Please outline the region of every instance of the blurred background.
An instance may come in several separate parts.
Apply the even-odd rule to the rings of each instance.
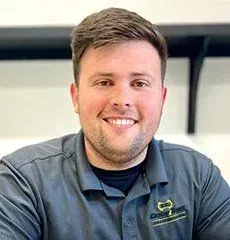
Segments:
[[[68,0],[64,1],[58,0],[41,1],[31,0],[1,0],[0,17],[0,158],[22,146],[79,131],[80,127],[78,119],[73,110],[69,92],[69,86],[73,79],[69,48],[69,37],[71,28],[89,14],[107,7],[122,7],[135,11],[159,26],[168,41],[170,55],[165,83],[168,88],[168,95],[161,124],[156,138],[171,142],[190,146],[210,157],[219,168],[226,179],[230,180],[230,131],[230,1],[226,0],[173,0],[111,1],[107,0],[89,1]]]

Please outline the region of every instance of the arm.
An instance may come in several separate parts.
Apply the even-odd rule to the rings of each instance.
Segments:
[[[40,235],[41,235],[39,222],[40,222],[39,216],[36,210],[36,199],[30,186],[25,177],[14,167],[6,160],[2,158],[2,162],[0,164],[0,239],[3,240],[36,240],[40,239]]]
[[[202,197],[199,210],[199,215],[196,227],[196,235],[195,239],[206,240],[214,239],[217,240],[230,240],[230,189],[227,183],[222,177],[218,168],[211,164],[208,169],[207,173],[203,177],[204,181],[203,182],[201,191]]]

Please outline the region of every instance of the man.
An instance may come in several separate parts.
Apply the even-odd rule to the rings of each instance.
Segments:
[[[164,77],[166,69],[167,49],[165,41],[154,25],[135,13],[122,9],[110,8],[89,16],[73,29],[71,46],[75,81],[70,88],[75,112],[79,114],[82,130],[77,134],[65,136],[32,146],[25,147],[3,158],[0,167],[0,239],[53,239],[57,240],[90,239],[114,240],[125,239],[214,239],[218,240],[230,239],[230,189],[221,176],[220,172],[207,157],[191,149],[154,140],[154,136],[159,124],[167,91],[164,85]]]

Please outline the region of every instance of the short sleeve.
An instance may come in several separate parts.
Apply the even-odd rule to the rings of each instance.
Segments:
[[[196,239],[203,240],[208,240],[212,239],[219,240],[230,240],[230,189],[227,183],[223,178],[218,168],[211,162],[206,171],[203,173],[202,180],[203,178],[201,193],[201,197],[202,195],[200,206],[198,219],[196,229]]]
[[[32,189],[30,185],[20,171],[11,165],[7,159],[3,158],[0,163],[0,240],[19,240],[35,240],[40,239],[40,224],[39,215],[36,210],[36,199],[33,193]]]

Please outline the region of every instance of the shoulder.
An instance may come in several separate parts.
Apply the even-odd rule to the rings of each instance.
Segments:
[[[162,141],[158,141],[158,143],[159,149],[163,157],[168,160],[174,159],[175,160],[183,159],[184,160],[188,159],[191,160],[191,159],[196,160],[207,162],[208,161],[209,163],[210,159],[207,156],[200,152],[194,149],[187,146],[177,144],[169,143],[165,142],[161,140]]]
[[[69,158],[70,156],[74,154],[75,148],[74,149],[75,144],[75,140],[77,136],[77,134],[70,134],[72,135],[68,135],[53,139],[43,142],[36,144],[30,145],[19,149],[14,152],[3,157],[1,161],[5,163],[8,163],[17,169],[21,168],[23,166],[36,162],[43,161],[49,159],[54,159],[54,160],[59,157]]]
[[[195,176],[199,178],[204,180],[209,174],[214,169],[219,172],[219,169],[215,166],[210,158],[202,153],[192,148],[186,146],[175,144],[169,143],[162,141],[158,141],[158,146],[165,166],[168,172],[176,172],[181,174],[182,175],[190,176]]]

